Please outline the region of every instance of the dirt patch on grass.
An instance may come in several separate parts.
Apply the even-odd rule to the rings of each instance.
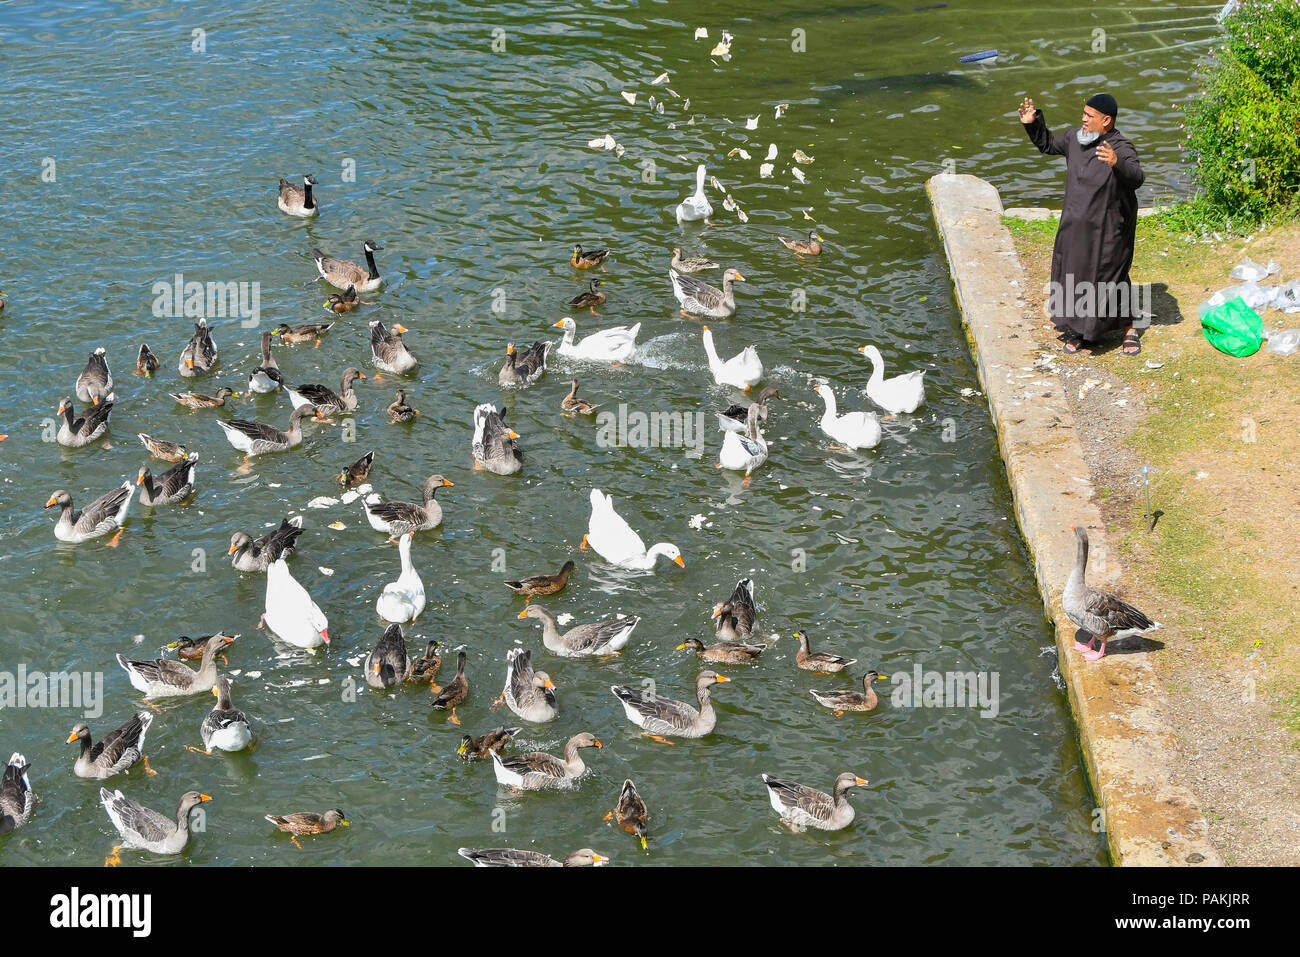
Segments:
[[[1300,276],[1300,226],[1288,225],[1256,236],[1207,241],[1173,233],[1151,220],[1142,220],[1132,278],[1155,285],[1155,319],[1138,358],[1123,355],[1116,340],[1093,352],[1065,355],[1042,311],[1055,223],[1010,224],[1024,270],[1026,295],[1044,366],[1062,377],[1107,525],[1125,569],[1123,595],[1166,625],[1153,661],[1166,690],[1161,706],[1178,735],[1178,752],[1167,757],[1174,777],[1191,789],[1210,821],[1210,838],[1229,864],[1300,865],[1300,525],[1300,354],[1283,358],[1264,350],[1241,360],[1216,352],[1202,336],[1196,305],[1231,282],[1227,273],[1246,254],[1257,262],[1278,261],[1284,278]],[[1274,310],[1264,315],[1266,329],[1300,328],[1300,314],[1284,315]],[[1152,529],[1138,473],[1149,465]]]

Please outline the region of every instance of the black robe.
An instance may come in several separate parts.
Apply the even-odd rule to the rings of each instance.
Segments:
[[[1143,310],[1128,275],[1133,257],[1138,204],[1136,194],[1145,177],[1132,142],[1114,129],[1087,146],[1079,144],[1074,127],[1053,136],[1040,109],[1025,129],[1033,144],[1044,154],[1066,156],[1067,179],[1064,200],[1052,258],[1049,310],[1054,324],[1068,335],[1076,335],[1091,343],[1142,318]],[[1096,148],[1104,141],[1116,152],[1117,161],[1113,169],[1096,156]]]

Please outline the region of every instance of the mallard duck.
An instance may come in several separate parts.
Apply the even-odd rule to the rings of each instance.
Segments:
[[[822,244],[823,239],[814,228],[808,232],[806,240],[779,237],[782,244],[800,256],[816,256],[821,254],[823,250]]]
[[[476,407],[473,414],[474,430],[472,440],[472,454],[475,468],[503,475],[515,474],[522,469],[524,456],[518,443],[519,435],[503,423],[504,411],[498,411],[492,403],[485,403]]]
[[[818,384],[813,388],[824,400],[825,410],[819,424],[824,433],[849,451],[864,448],[873,448],[881,443],[882,433],[879,417],[873,412],[857,411],[849,412],[841,416],[837,415],[836,399],[830,384]]]
[[[513,713],[527,721],[543,723],[554,719],[558,713],[558,704],[554,684],[546,672],[534,670],[531,664],[531,651],[512,647],[506,654],[507,674],[501,698]]]
[[[106,863],[115,866],[121,862],[119,852],[123,849],[138,849],[161,855],[179,854],[188,843],[190,836],[189,814],[195,807],[212,800],[211,796],[195,791],[188,791],[180,798],[174,820],[127,797],[119,790],[111,792],[102,787],[99,793],[101,802],[110,820],[122,839],[122,843],[114,847]]]
[[[810,651],[808,635],[802,631],[795,631],[792,636],[798,641],[800,646],[795,658],[797,666],[801,669],[822,673],[830,673],[839,672],[856,663],[857,659],[846,658],[830,653]]]
[[[589,309],[593,316],[599,315],[594,307],[604,304],[607,299],[607,295],[596,287],[606,284],[603,280],[594,280],[589,280],[588,289],[572,299],[566,304],[573,310]]]
[[[730,595],[725,601],[717,603],[712,614],[716,634],[720,638],[730,640],[738,640],[749,636],[753,630],[757,614],[753,596],[754,592],[752,578],[742,578],[737,584]]]
[[[407,403],[406,398],[407,394],[405,390],[399,389],[396,393],[396,399],[386,408],[389,415],[389,424],[405,423],[414,421],[417,416],[421,414],[419,410],[414,408]]]
[[[219,640],[208,642],[204,649],[199,669],[195,671],[179,661],[170,659],[132,660],[119,653],[116,657],[117,662],[127,674],[133,687],[144,694],[147,699],[184,696],[207,692],[214,687],[217,677],[215,659],[218,649],[224,648],[235,640],[234,636],[222,635]]]
[[[153,719],[153,713],[147,711],[134,714],[124,723],[104,736],[97,744],[92,741],[90,729],[85,723],[79,723],[72,729],[66,743],[81,742],[79,754],[74,763],[74,772],[78,777],[102,780],[126,771],[140,761],[143,756],[145,737]]]
[[[232,535],[228,554],[232,555],[232,566],[242,572],[265,572],[273,561],[286,556],[294,550],[297,538],[302,532],[302,516],[290,518],[284,518],[278,528],[255,541],[244,531],[238,531]]]
[[[540,620],[543,628],[543,643],[547,649],[562,657],[579,657],[589,655],[608,655],[616,653],[626,646],[634,629],[641,620],[640,616],[612,616],[600,621],[578,625],[561,634],[558,629],[556,617],[541,605],[529,605],[516,617]]]
[[[432,710],[450,710],[449,722],[460,724],[460,720],[456,715],[456,708],[468,698],[469,685],[465,672],[467,656],[463,650],[458,653],[456,674],[451,682],[441,689],[431,705]]]
[[[565,744],[563,760],[544,752],[531,752],[502,758],[496,751],[490,751],[497,783],[523,790],[536,790],[573,787],[587,769],[579,753],[580,749],[589,747],[602,748],[601,742],[590,732],[582,732],[571,737]]]
[[[283,557],[270,562],[267,569],[265,607],[259,626],[265,625],[270,631],[286,643],[300,648],[311,649],[323,643],[329,645],[328,619],[303,586],[293,578]]]
[[[187,636],[182,636],[166,645],[167,649],[175,650],[179,659],[200,661],[209,643],[215,641],[219,647],[224,646],[226,637],[230,637],[232,641],[237,639],[241,636],[237,634],[232,635],[222,632],[195,638]]]
[[[722,663],[750,663],[765,650],[765,646],[722,640],[706,647],[699,639],[691,638],[678,645],[675,650],[692,649],[700,660]]]
[[[1086,585],[1085,580],[1089,546],[1087,531],[1082,526],[1071,526],[1076,538],[1076,559],[1062,596],[1062,607],[1071,621],[1088,634],[1090,640],[1086,643],[1076,640],[1073,649],[1082,653],[1086,661],[1098,660],[1105,655],[1108,641],[1156,631],[1163,627],[1136,608],[1108,592]],[[1097,640],[1101,641],[1100,650],[1094,648]]]
[[[850,772],[837,776],[832,794],[828,794],[797,783],[781,780],[766,774],[761,776],[768,790],[770,803],[786,825],[796,832],[811,827],[823,830],[840,830],[851,824],[856,814],[847,799],[847,793],[851,788],[868,786],[868,781]]]
[[[3,313],[6,304],[7,294],[0,290],[0,313]]]
[[[436,650],[440,644],[437,640],[430,640],[427,645],[425,653],[413,660],[409,680],[417,682],[432,682],[440,670],[442,661]]]
[[[723,289],[718,289],[690,275],[681,275],[670,269],[670,279],[674,293],[680,304],[680,313],[687,318],[728,318],[737,311],[734,296],[734,281],[747,281],[741,273],[732,267],[723,272]]]
[[[730,682],[729,678],[711,671],[701,671],[696,680],[696,693],[698,708],[687,703],[667,698],[645,689],[614,685],[610,690],[622,702],[627,718],[642,729],[648,736],[660,740],[662,735],[697,738],[710,734],[716,726],[717,717],[710,698],[710,689],[714,684]]]
[[[564,330],[564,336],[558,348],[560,355],[581,360],[614,363],[628,363],[636,353],[636,338],[640,328],[640,322],[630,327],[618,326],[596,332],[576,342],[576,324],[571,317],[566,317],[553,324]]]
[[[865,345],[858,350],[871,361],[872,371],[866,390],[868,397],[891,414],[910,414],[924,402],[924,370],[918,370],[887,379],[884,378],[884,363],[880,352],[874,345]]]
[[[713,335],[708,326],[703,326],[702,339],[710,370],[716,383],[720,385],[730,385],[746,391],[763,377],[763,366],[754,346],[747,346],[741,353],[723,362],[715,349]]]
[[[676,209],[675,215],[678,223],[706,220],[713,215],[713,209],[704,192],[704,185],[707,172],[705,164],[700,164],[696,171],[696,188],[694,193],[679,203]]]
[[[192,391],[178,394],[168,393],[176,402],[191,409],[215,408],[224,406],[226,398],[237,398],[241,395],[222,385],[215,396],[210,396]]]
[[[564,412],[568,413],[585,415],[594,413],[600,406],[577,397],[578,380],[572,378],[570,392],[561,400],[561,407]]]
[[[303,176],[303,186],[300,187],[283,178],[279,180],[277,206],[284,213],[299,217],[310,217],[318,214],[319,208],[312,191],[317,182],[312,173]]]
[[[858,711],[865,712],[873,710],[877,707],[879,700],[872,683],[881,677],[876,671],[869,671],[862,677],[863,691],[827,691],[811,690],[810,694],[822,705],[835,711],[837,717],[847,711]]]
[[[200,731],[202,742],[208,754],[214,749],[230,752],[236,752],[246,749],[252,742],[252,734],[247,715],[233,707],[230,693],[231,685],[228,679],[222,675],[211,692],[218,699],[216,704],[201,722]]]
[[[245,461],[256,455],[287,451],[302,443],[301,420],[307,416],[319,420],[312,405],[304,405],[295,409],[290,417],[287,431],[282,431],[270,425],[244,420],[217,421],[229,443],[238,450],[245,453]]]
[[[725,431],[716,468],[746,472],[742,485],[748,488],[753,470],[765,463],[768,457],[768,445],[757,425],[762,412],[757,405],[752,405],[747,416],[746,430],[743,434],[731,431]]]
[[[72,498],[67,491],[60,489],[51,494],[45,505],[46,509],[59,505],[61,512],[54,528],[55,539],[71,543],[78,543],[108,534],[122,527],[135,489],[134,485],[128,481],[112,491],[92,501],[81,510],[74,510]]]
[[[324,417],[355,411],[358,405],[358,398],[352,384],[357,379],[366,379],[366,375],[354,367],[348,367],[343,372],[341,378],[341,391],[337,394],[326,386],[319,384],[305,384],[286,389],[293,406],[297,408],[305,404],[314,406],[318,415]]]
[[[138,351],[136,367],[136,374],[149,377],[160,367],[160,363],[157,357],[151,350],[147,343],[142,343]]]
[[[61,400],[56,414],[64,417],[56,434],[56,441],[61,445],[72,448],[84,447],[102,436],[109,428],[109,417],[114,406],[114,397],[110,396],[108,400],[87,409],[80,415],[74,416],[72,400],[68,398]]]
[[[109,398],[112,393],[113,380],[106,359],[106,352],[102,346],[92,352],[84,369],[77,378],[75,384],[75,394],[82,403],[97,405]]]
[[[746,432],[749,406],[732,404],[723,412],[717,414],[720,431]],[[784,398],[775,386],[766,386],[759,394],[757,399],[750,405],[759,405],[760,420],[766,421],[768,411],[766,403],[769,398]]]
[[[8,834],[20,828],[29,822],[37,802],[37,795],[32,788],[28,774],[30,764],[22,754],[14,752],[4,766],[0,778],[0,835]]]
[[[338,483],[346,489],[365,483],[373,466],[374,454],[373,450],[367,453],[350,465],[341,470],[337,477]]]
[[[293,844],[302,850],[302,846],[296,839],[301,836],[312,836],[331,832],[340,826],[349,827],[350,823],[341,809],[334,808],[323,813],[311,812],[295,812],[284,815],[266,814],[263,818],[275,826],[282,832],[292,835]]]
[[[272,332],[279,337],[282,342],[291,344],[310,341],[314,341],[316,346],[319,347],[321,338],[328,333],[335,323],[304,324],[295,327],[283,322]]]
[[[459,848],[457,853],[471,862],[477,867],[563,867],[600,866],[609,863],[610,858],[599,854],[587,847],[569,854],[562,863],[538,851],[505,848],[497,849],[481,849]]]
[[[690,274],[706,270],[719,268],[718,264],[706,258],[683,258],[681,247],[673,247],[673,257],[670,265],[672,269],[679,273]]]
[[[358,292],[369,292],[379,288],[382,282],[373,254],[385,248],[372,240],[367,240],[363,245],[367,267],[364,269],[355,262],[337,259],[326,255],[317,248],[311,249],[311,255],[321,278],[331,285],[343,291],[349,286],[354,286]]]
[[[156,439],[148,434],[142,433],[136,433],[144,446],[154,457],[164,461],[177,462],[184,460],[187,456],[186,446],[166,440]]]
[[[598,267],[605,273],[603,263],[611,251],[607,248],[603,248],[591,250],[584,250],[580,244],[574,244],[570,263],[574,268],[585,269]]]
[[[399,542],[399,552],[402,570],[396,581],[386,584],[376,602],[376,611],[380,618],[391,623],[414,622],[425,609],[425,591],[423,583],[411,561],[412,532],[408,531],[401,535]]]
[[[540,379],[546,370],[547,355],[552,344],[550,341],[538,341],[522,353],[517,351],[513,342],[507,344],[507,357],[499,372],[498,380],[501,386],[514,385],[524,386],[533,384]]]
[[[363,497],[362,502],[369,523],[376,531],[385,532],[394,541],[404,533],[435,529],[443,520],[443,509],[434,496],[440,488],[455,486],[438,473],[428,478],[422,488],[422,505],[401,501],[380,502],[372,504]]]
[[[193,377],[201,373],[209,373],[216,363],[218,356],[218,351],[205,318],[200,317],[196,323],[193,335],[180,354],[178,368],[180,375],[184,377]]]
[[[355,286],[350,284],[343,293],[332,295],[324,304],[324,308],[328,311],[341,314],[351,311],[362,305],[368,305],[372,303],[360,300]]]
[[[266,394],[277,391],[284,385],[284,379],[276,361],[271,353],[270,345],[273,332],[269,330],[262,331],[260,344],[261,352],[261,364],[250,373],[248,380],[248,391],[262,394]]]
[[[677,546],[662,541],[647,550],[643,540],[615,510],[612,497],[603,493],[600,489],[592,489],[590,496],[591,509],[588,531],[584,536],[582,548],[589,546],[608,562],[626,568],[638,570],[654,569],[658,557],[663,556],[684,568],[684,560]]]
[[[577,565],[573,560],[567,560],[556,575],[537,575],[518,580],[511,580],[503,582],[516,594],[526,596],[529,600],[533,597],[543,596],[558,593],[566,587],[571,573]]]
[[[624,831],[637,837],[643,850],[648,849],[648,807],[639,794],[632,780],[627,778],[622,786],[616,808],[603,819],[607,821],[612,817],[616,817],[617,822]]]
[[[401,624],[394,623],[389,625],[370,654],[365,667],[365,680],[367,685],[378,690],[386,690],[409,677],[413,663],[408,654]]]
[[[469,735],[463,735],[457,754],[469,760],[486,756],[489,750],[500,752],[508,745],[512,738],[523,731],[522,727],[509,728],[503,726],[473,738]]]
[[[400,324],[395,324],[390,331],[378,320],[372,320],[369,324],[371,330],[372,362],[379,369],[396,374],[403,374],[413,371],[418,365],[418,360],[406,347],[401,337],[408,329]]]
[[[152,507],[178,504],[194,494],[195,467],[198,459],[198,453],[190,453],[185,460],[160,474],[156,482],[147,464],[142,466],[138,472],[137,485],[143,486],[140,490],[141,505]]]

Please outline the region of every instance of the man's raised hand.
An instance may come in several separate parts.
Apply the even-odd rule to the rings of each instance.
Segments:
[[[1019,113],[1022,124],[1028,125],[1034,121],[1037,111],[1031,98],[1025,96],[1019,108]]]

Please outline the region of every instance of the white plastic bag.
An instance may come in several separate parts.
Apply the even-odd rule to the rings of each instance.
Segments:
[[[1227,287],[1214,293],[1198,307],[1199,316],[1203,317],[1210,311],[1239,296],[1254,310],[1262,314],[1276,298],[1279,292],[1278,287],[1272,286],[1264,287],[1253,281],[1249,281]]]
[[[1300,329],[1289,329],[1273,333],[1268,337],[1269,351],[1282,356],[1289,356],[1300,350]]]
[[[1280,265],[1274,261],[1270,260],[1267,266],[1262,266],[1254,262],[1247,256],[1235,267],[1230,271],[1229,278],[1248,281],[1257,281],[1265,278],[1270,275],[1279,274],[1281,270]]]
[[[1290,280],[1279,287],[1273,305],[1285,313],[1293,313],[1300,312],[1300,280]]]

